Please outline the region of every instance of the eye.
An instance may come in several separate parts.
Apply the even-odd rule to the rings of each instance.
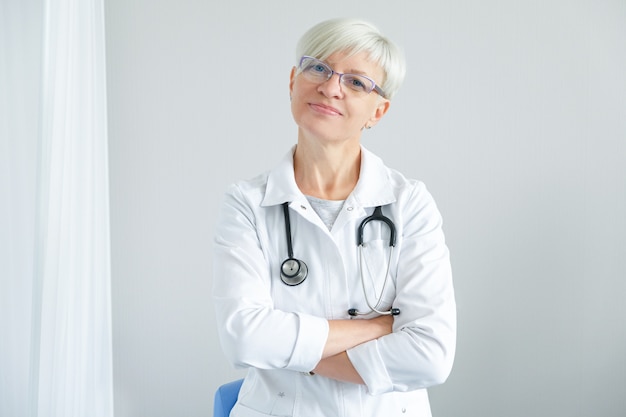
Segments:
[[[325,78],[329,76],[332,72],[327,66],[320,62],[311,62],[306,68],[306,72],[314,76],[319,77]]]
[[[351,82],[354,87],[363,88],[365,87],[364,83],[360,80],[356,78],[355,78],[351,80]]]
[[[361,91],[365,92],[369,91],[371,83],[366,79],[357,75],[346,74],[344,77],[344,81],[347,86],[356,91]]]

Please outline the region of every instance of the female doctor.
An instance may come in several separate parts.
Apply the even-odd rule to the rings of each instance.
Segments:
[[[226,356],[235,366],[249,369],[231,416],[431,416],[426,387],[444,382],[450,373],[455,351],[456,313],[448,250],[445,244],[441,217],[432,198],[422,182],[405,178],[360,144],[362,131],[374,127],[388,111],[391,99],[404,78],[404,59],[399,49],[367,22],[348,19],[335,19],[317,24],[303,35],[297,47],[297,60],[290,76],[291,111],[298,128],[297,143],[273,169],[253,179],[232,185],[224,197],[215,238],[213,293],[220,339]]]

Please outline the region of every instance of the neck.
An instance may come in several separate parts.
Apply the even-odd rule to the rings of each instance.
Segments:
[[[332,200],[345,200],[355,187],[359,179],[361,151],[359,142],[318,145],[299,139],[294,156],[294,163],[295,179],[298,186],[304,194],[323,199]]]

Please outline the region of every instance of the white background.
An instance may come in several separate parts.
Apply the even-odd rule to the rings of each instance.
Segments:
[[[364,144],[405,175],[423,180],[439,204],[452,257],[459,318],[457,359],[448,383],[430,390],[435,417],[622,416],[626,406],[626,24],[626,4],[623,0],[335,1],[286,1],[106,0],[106,22],[110,150],[115,401],[116,416],[210,416],[215,387],[243,375],[225,362],[217,338],[211,296],[212,237],[217,208],[226,185],[271,168],[295,141],[297,131],[289,112],[288,79],[300,34],[320,20],[348,15],[368,19],[404,48],[408,62],[407,79],[382,122],[363,136]]]

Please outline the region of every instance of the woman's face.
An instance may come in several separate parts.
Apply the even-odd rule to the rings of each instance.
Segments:
[[[307,138],[312,138],[325,141],[359,141],[362,129],[375,125],[386,112],[389,106],[389,100],[383,98],[373,91],[369,94],[352,90],[339,82],[339,75],[333,74],[331,78],[324,82],[311,81],[301,73],[297,75],[295,66],[291,73],[290,83],[291,105],[292,113],[295,121],[299,127],[299,133]],[[383,70],[377,65],[367,59],[366,52],[348,56],[340,51],[329,56],[324,62],[337,73],[347,73],[364,75],[372,79],[379,85],[383,80]]]

